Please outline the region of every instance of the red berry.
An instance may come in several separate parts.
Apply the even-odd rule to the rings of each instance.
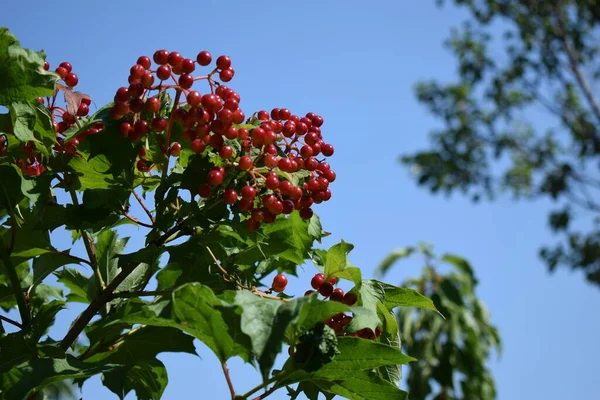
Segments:
[[[164,131],[167,127],[167,121],[165,118],[161,117],[157,117],[152,120],[152,129],[158,132],[160,132]]]
[[[82,102],[82,104],[81,102],[78,108],[77,115],[78,116],[84,116],[88,115],[89,111],[89,105],[86,104]]]
[[[156,97],[151,97],[146,100],[145,106],[146,110],[152,113],[155,113],[159,111],[161,105],[160,100]]]
[[[72,73],[68,73],[66,77],[64,78],[65,82],[69,87],[73,87],[77,85],[78,83],[78,78],[76,74]]]
[[[219,110],[220,106],[220,99],[214,94],[206,94],[202,96],[201,103],[203,107],[209,111],[215,112]]]
[[[247,219],[245,223],[247,228],[251,231],[258,231],[260,227],[261,223],[258,221],[254,219]]]
[[[350,306],[354,305],[357,302],[358,298],[357,294],[352,292],[349,292],[344,295],[342,302],[347,305]]]
[[[145,68],[142,65],[138,64],[133,65],[130,70],[130,75],[134,77],[135,78],[141,78],[145,72]]]
[[[43,67],[44,70],[48,71],[50,66],[48,62],[46,61],[45,60]]]
[[[231,65],[231,61],[230,57],[225,55],[222,55],[218,57],[216,62],[217,68],[221,70],[225,70],[229,68]]]
[[[200,93],[196,91],[191,91],[187,96],[187,101],[190,106],[197,106],[201,103],[202,97]]]
[[[251,213],[251,218],[257,221],[263,221],[265,215],[263,211],[259,209],[254,209]]]
[[[227,82],[231,81],[235,73],[234,69],[230,67],[224,70],[222,70],[219,74],[220,81]]]
[[[241,194],[243,198],[254,199],[256,196],[256,189],[252,186],[246,185],[248,186],[244,186],[241,190]]]
[[[246,171],[251,169],[253,165],[253,162],[251,157],[249,156],[241,156],[239,162],[239,169],[242,170]]]
[[[336,285],[338,281],[339,280],[335,277],[330,277],[332,278],[329,278],[328,282],[332,285]]]
[[[279,274],[274,277],[272,285],[272,289],[276,292],[283,292],[287,286],[288,280],[286,276],[282,274]]]
[[[291,114],[290,110],[285,108],[279,110],[279,119],[282,120],[287,120],[290,118]]]
[[[151,61],[149,57],[145,56],[140,56],[137,60],[137,64],[141,65],[145,70],[150,69],[151,65]]]
[[[311,280],[311,285],[314,289],[319,290],[319,288],[323,285],[325,278],[325,277],[323,273],[317,273]]]
[[[332,301],[342,302],[342,301],[344,297],[344,293],[343,289],[339,288],[335,288],[331,294],[330,299]]]
[[[308,296],[316,292],[313,290],[307,290],[304,294],[304,296]]]
[[[169,152],[171,156],[178,157],[180,154],[181,150],[181,146],[179,143],[175,142],[174,142],[171,147]]]
[[[303,208],[299,211],[301,218],[307,220],[311,218],[312,218],[313,214],[314,214],[311,208]]]
[[[159,79],[164,80],[168,79],[171,75],[171,67],[168,65],[162,65],[157,69],[156,74]]]
[[[154,76],[151,72],[147,72],[143,74],[141,78],[141,83],[144,88],[151,88],[154,82]]]
[[[207,179],[209,184],[213,186],[215,186],[221,184],[223,180],[223,173],[220,173],[222,172],[215,170],[213,170],[208,173],[208,177]]]
[[[71,63],[65,61],[65,62],[60,63],[59,67],[65,68],[69,74],[72,70],[72,66]]]
[[[182,72],[186,73],[190,73],[194,71],[195,69],[195,64],[193,60],[191,59],[184,59],[181,64],[181,66]]]
[[[330,144],[325,144],[321,147],[321,151],[324,156],[328,157],[333,155],[334,153],[334,147]]]
[[[238,198],[237,192],[233,189],[226,189],[223,194],[223,198],[226,204],[235,204]]]
[[[168,54],[168,63],[173,67],[177,67],[181,66],[183,59],[182,55],[179,53],[174,51]]]
[[[64,67],[59,67],[57,68],[56,68],[55,72],[59,75],[61,79],[65,79],[66,77],[69,73]]]
[[[207,51],[201,51],[197,56],[196,60],[200,66],[206,66],[210,64],[212,60],[212,55]]]
[[[191,149],[194,153],[198,154],[204,152],[206,145],[201,139],[194,139],[191,143]]]
[[[199,195],[203,198],[207,198],[210,196],[212,189],[210,185],[206,184],[203,184],[199,186],[198,191]]]
[[[194,80],[193,76],[187,73],[185,73],[180,76],[179,81],[179,86],[184,89],[188,89],[193,85],[194,81]]]
[[[334,289],[332,285],[328,282],[324,282],[320,287],[318,290],[320,294],[324,296],[324,297],[328,297],[333,293]]]
[[[233,151],[232,147],[227,145],[228,146],[222,146],[219,151],[219,155],[224,159],[228,159],[232,157],[233,153]]]
[[[154,53],[153,58],[153,59],[156,64],[163,65],[168,63],[169,56],[169,52],[166,50],[159,50]]]

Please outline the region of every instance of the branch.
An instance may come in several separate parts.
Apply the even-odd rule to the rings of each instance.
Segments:
[[[11,288],[16,299],[23,326],[28,326],[30,322],[30,318],[27,303],[25,299],[25,296],[21,288],[20,280],[11,259],[7,247],[6,249],[3,242],[0,238],[0,250],[2,259],[8,276],[9,276]]]
[[[13,325],[21,329],[23,328],[23,325],[7,317],[0,315],[0,320],[4,321]]]
[[[232,400],[234,400],[236,396],[232,381],[229,372],[229,370],[227,365],[224,361],[221,365],[224,374],[230,391],[231,397]]]
[[[111,299],[114,291],[118,286],[139,264],[130,264],[120,272],[94,299],[79,317],[65,336],[61,342],[60,348],[66,351],[77,338],[104,304],[108,303]]]
[[[567,37],[564,25],[564,17],[562,10],[558,10],[558,25],[559,33],[558,37],[567,56],[569,61],[569,66],[586,98],[596,117],[600,122],[600,106],[596,100],[587,81],[579,68],[578,64],[579,62],[574,50],[570,46],[567,40]],[[558,7],[562,7],[561,1]]]
[[[140,196],[139,196],[135,190],[132,190],[132,192],[135,197],[150,219],[150,220],[153,224],[155,221],[153,215],[144,203]]]
[[[110,302],[113,297],[113,293],[128,275],[129,276],[139,264],[129,264],[103,289],[99,293],[79,317],[67,333],[61,342],[60,348],[66,351],[77,338],[95,315],[100,310],[104,304]],[[184,221],[179,221],[177,224],[158,239],[152,243],[159,247],[163,245],[169,238],[172,235],[180,230]]]
[[[123,215],[128,219],[136,224],[137,224],[144,227],[152,229],[153,227],[154,226],[143,222],[142,222],[126,213],[124,209],[123,211]]]
[[[112,298],[130,298],[134,297],[155,296],[162,296],[171,294],[173,290],[167,290],[147,291],[143,291],[128,291],[116,292],[112,294]]]
[[[79,231],[82,237],[90,262],[90,264],[100,284],[100,288],[104,288],[106,285],[98,268],[97,261],[95,254],[95,250],[88,234],[87,231],[80,229]],[[69,188],[69,192],[72,201],[74,205],[78,207],[80,205],[75,192],[73,189]]]

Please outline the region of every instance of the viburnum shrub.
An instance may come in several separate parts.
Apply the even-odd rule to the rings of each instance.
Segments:
[[[83,86],[69,61],[52,68],[43,53],[24,49],[4,27],[0,31],[0,102],[9,112],[0,115],[0,305],[4,311],[19,310],[20,322],[13,315],[0,316],[0,390],[3,399],[41,398],[47,386],[69,379],[79,384],[99,373],[105,386],[121,398],[133,390],[140,399],[159,399],[167,384],[167,370],[156,357],[161,352],[195,352],[193,340],[200,339],[219,358],[232,399],[264,399],[278,389],[286,387],[291,398],[339,395],[351,399],[403,399],[407,394],[399,389],[400,366],[414,359],[401,353],[398,326],[392,310],[402,305],[435,309],[432,302],[413,290],[364,279],[347,258],[353,246],[343,241],[326,250],[317,247],[326,234],[313,207],[331,198],[330,186],[337,176],[326,159],[335,153],[322,130],[324,118],[311,112],[301,117],[284,108],[248,114],[241,110],[241,96],[229,84],[235,74],[230,57],[201,51],[191,59],[175,51],[159,50],[152,55],[139,57],[111,102],[91,114],[91,97],[73,88]],[[234,356],[254,365],[259,370],[258,385],[244,394],[236,392],[226,363]],[[86,306],[62,337],[51,337],[56,314],[75,301]],[[309,260],[319,271],[305,286],[314,288],[304,293],[285,293],[289,279]],[[56,246],[58,236],[69,234],[86,249],[81,257]],[[121,234],[126,223],[142,231],[142,247],[132,248]],[[274,369],[276,355],[283,352],[289,356],[280,368]]]

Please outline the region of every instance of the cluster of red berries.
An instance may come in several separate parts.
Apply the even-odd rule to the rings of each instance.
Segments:
[[[87,116],[91,102],[89,96],[73,92],[72,87],[76,86],[79,80],[76,74],[72,72],[72,65],[65,61],[60,64],[55,70],[66,86],[58,85],[53,97],[37,98],[49,111],[52,116],[58,144],[54,146],[54,151],[70,154],[76,154],[76,146],[88,135],[97,133],[103,128],[103,124],[97,124],[66,143],[64,141],[64,133],[76,124],[78,117]],[[38,176],[44,172],[46,168],[42,163],[42,158],[40,153],[33,142],[28,142],[20,146],[24,157],[15,161],[25,176]],[[0,135],[0,156],[5,156],[8,146],[6,135]],[[58,94],[61,90],[65,92],[65,97],[67,104],[66,109],[56,104]],[[49,70],[50,66],[48,62],[44,62],[43,70]]]
[[[259,230],[261,223],[273,223],[279,214],[289,214],[298,209],[301,218],[309,219],[313,216],[312,204],[329,200],[332,196],[328,185],[336,179],[336,174],[324,159],[318,159],[319,155],[326,157],[333,155],[334,147],[323,141],[321,131],[324,118],[311,112],[302,117],[294,115],[287,109],[274,108],[270,113],[264,110],[254,114],[246,122],[246,116],[240,107],[240,94],[216,81],[212,76],[217,75],[222,82],[229,82],[234,76],[230,58],[225,55],[218,56],[215,68],[205,75],[193,76],[196,66],[208,66],[212,61],[212,54],[203,50],[193,60],[173,51],[157,50],[152,57],[157,69],[152,69],[152,60],[142,55],[130,69],[129,86],[119,88],[115,94],[111,117],[121,121],[119,132],[136,143],[152,132],[159,133],[160,146],[165,156],[179,157],[183,146],[189,146],[192,152],[208,157],[212,153],[221,159],[199,180],[198,193],[203,199],[219,195],[223,201],[249,216],[245,225],[251,230]],[[175,90],[175,98],[170,115],[164,115],[161,93],[167,90]],[[149,172],[155,166],[146,157],[146,150],[141,150],[137,164],[138,171]],[[182,125],[184,143],[171,142],[174,123]],[[202,93],[191,88],[197,81],[207,81],[208,91]]]
[[[330,301],[335,301],[340,302],[349,306],[356,304],[358,297],[356,293],[352,292],[344,293],[343,289],[338,287],[334,288],[337,283],[337,278],[333,277],[326,280],[324,273],[316,273],[311,280],[311,285],[314,290],[307,290],[304,295],[307,296],[317,292],[322,295],[325,299],[329,298]],[[375,332],[369,328],[365,328],[350,334],[343,332],[346,326],[352,321],[353,317],[344,313],[339,313],[323,322],[336,332],[337,335],[342,336],[348,335],[354,337],[359,337],[371,340],[374,340],[381,335],[381,328],[377,327]],[[274,277],[271,289],[276,292],[283,292],[287,286],[288,280],[284,274],[279,274]]]

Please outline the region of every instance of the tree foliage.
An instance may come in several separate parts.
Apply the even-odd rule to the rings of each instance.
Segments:
[[[478,283],[471,265],[464,258],[451,254],[445,254],[439,258],[434,255],[429,245],[420,245],[416,248],[407,248],[396,251],[383,261],[376,271],[384,275],[395,262],[416,252],[420,253],[425,259],[425,266],[420,277],[403,281],[402,286],[413,288],[431,298],[436,307],[444,316],[445,320],[440,319],[436,315],[416,309],[400,308],[397,313],[404,351],[416,357],[418,361],[409,365],[409,371],[407,377],[408,389],[412,399],[424,399],[444,400],[448,399],[465,400],[474,399],[491,400],[496,398],[496,390],[493,378],[487,364],[494,349],[499,354],[501,347],[501,340],[497,328],[491,325],[489,313],[483,303],[475,296],[475,289]],[[441,263],[451,267],[451,272],[443,273]]]
[[[471,17],[460,30],[454,30],[447,44],[458,61],[458,81],[448,84],[432,81],[417,85],[417,97],[443,123],[443,127],[431,133],[431,148],[402,158],[403,163],[412,167],[419,183],[434,192],[442,191],[448,193],[460,190],[478,200],[484,196],[491,198],[503,191],[510,191],[518,198],[549,198],[557,205],[548,218],[551,229],[562,237],[559,243],[542,248],[539,253],[551,270],[561,265],[583,271],[590,282],[600,285],[600,231],[598,226],[600,183],[598,172],[598,156],[600,152],[600,101],[597,94],[600,81],[600,47],[598,40],[600,32],[600,8],[595,0],[525,1],[501,0],[454,0],[455,4],[467,9]],[[582,221],[582,229],[573,225],[576,220]]]
[[[401,352],[393,309],[413,306],[436,310],[432,302],[414,290],[365,279],[348,258],[353,246],[343,241],[325,250],[318,245],[327,234],[311,207],[331,198],[330,186],[336,175],[324,158],[333,155],[333,147],[323,141],[320,127],[324,120],[312,112],[299,119],[286,109],[257,112],[246,118],[239,106],[239,94],[224,85],[235,74],[228,56],[217,57],[217,66],[204,75],[192,72],[211,63],[211,55],[202,50],[195,61],[161,49],[154,54],[155,68],[148,57],[140,57],[130,71],[129,84],[117,90],[114,101],[88,116],[91,97],[72,88],[79,83],[68,61],[50,72],[44,53],[23,49],[8,29],[0,28],[0,104],[9,111],[0,115],[0,306],[7,315],[0,315],[0,399],[36,399],[61,388],[61,382],[71,380],[80,385],[92,376],[100,375],[103,385],[121,399],[133,391],[139,399],[160,399],[168,382],[167,367],[156,357],[163,352],[197,354],[193,343],[196,338],[213,351],[220,363],[233,399],[262,399],[285,387],[293,399],[303,392],[310,398],[342,396],[352,400],[406,399],[407,393],[399,389],[399,366],[415,360]],[[332,301],[316,293],[297,296],[284,292],[287,280],[282,274],[296,275],[297,267],[311,260],[331,286],[340,280],[349,285],[351,294]],[[235,356],[256,367],[259,384],[245,394],[236,391],[226,363]],[[62,338],[55,337],[52,328],[57,315],[73,303],[83,303],[85,307]],[[67,232],[86,249],[83,257],[56,246],[56,237]],[[126,223],[139,228],[142,245],[136,248],[119,228]],[[274,370],[276,356],[283,351],[290,355],[280,369]],[[190,86],[208,84],[202,96]],[[272,285],[266,282],[271,273],[278,273]]]

